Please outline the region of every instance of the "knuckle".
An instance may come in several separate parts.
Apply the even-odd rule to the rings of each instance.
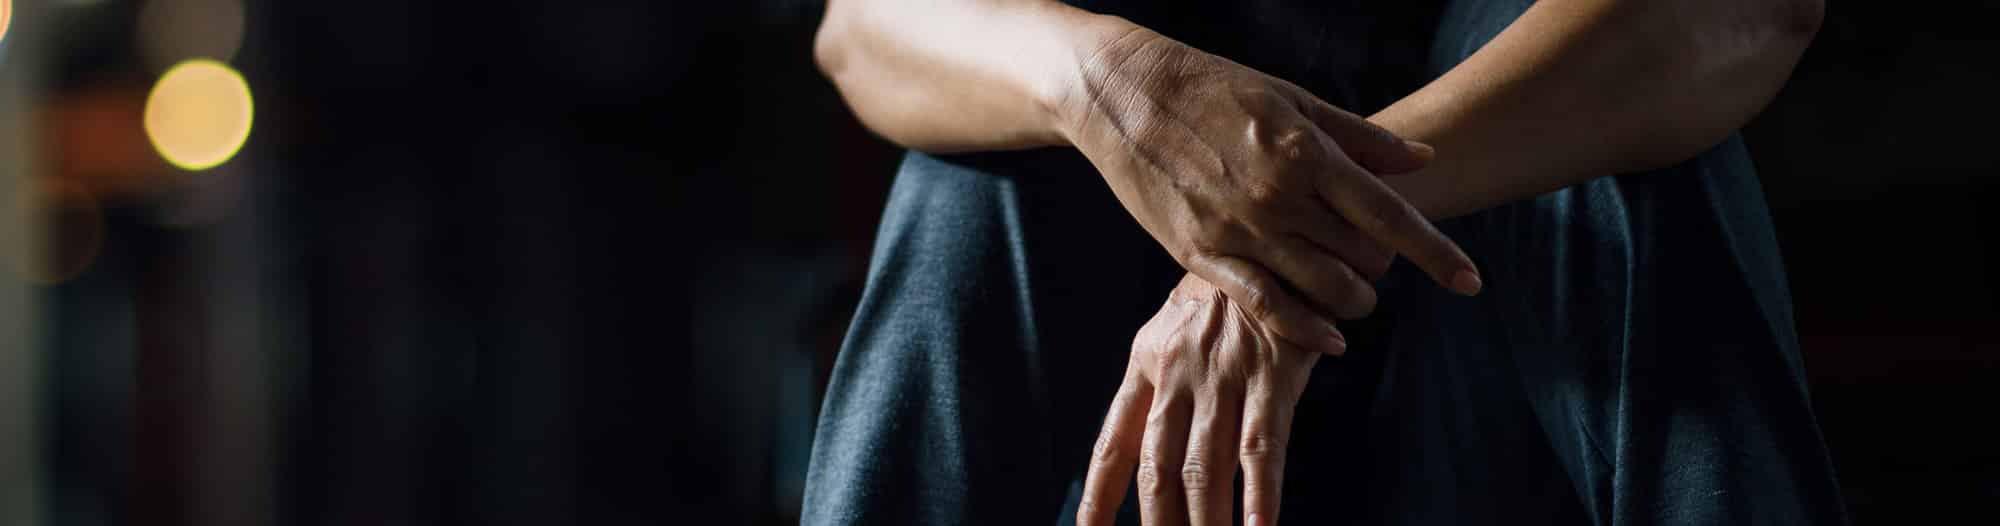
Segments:
[[[1278,459],[1283,453],[1284,445],[1281,440],[1265,430],[1254,430],[1244,434],[1239,445],[1239,455],[1245,464],[1264,464]]]
[[[1135,358],[1148,356],[1153,349],[1163,345],[1166,336],[1165,329],[1158,326],[1162,324],[1150,322],[1146,325],[1141,327],[1134,335],[1129,354]]]
[[[1108,468],[1124,455],[1116,441],[1108,434],[1100,436],[1093,446],[1091,458],[1091,464],[1094,469]]]
[[[1373,312],[1377,305],[1378,297],[1372,286],[1357,279],[1349,279],[1344,287],[1348,289],[1345,300],[1335,306],[1335,314],[1342,319],[1356,319],[1364,317]]]
[[[1259,178],[1244,182],[1244,198],[1259,209],[1264,209],[1278,205],[1285,200],[1286,193],[1277,182]]]
[[[1289,161],[1304,161],[1312,158],[1313,148],[1316,144],[1314,130],[1304,125],[1294,125],[1277,128],[1269,141],[1269,147],[1273,155],[1281,159]]]
[[[1395,197],[1387,194],[1368,196],[1362,203],[1363,213],[1359,220],[1371,230],[1384,231],[1406,227],[1406,217],[1403,203]]]
[[[1254,345],[1255,337],[1250,330],[1236,323],[1225,326],[1215,345],[1208,352],[1212,360],[1218,367],[1206,381],[1214,392],[1228,389],[1227,382],[1234,380],[1248,364],[1256,363],[1256,353],[1260,345]]]
[[[1190,459],[1181,471],[1181,480],[1185,490],[1193,492],[1209,489],[1211,479],[1208,468],[1196,459]]]
[[[1135,359],[1147,357],[1162,345],[1160,330],[1155,328],[1154,324],[1150,323],[1143,327],[1135,334],[1131,348],[1131,354]]]
[[[1151,451],[1142,453],[1136,476],[1136,483],[1138,494],[1141,498],[1153,499],[1165,496],[1167,490],[1165,482],[1161,475],[1161,467],[1158,462],[1157,456]]]
[[[1170,370],[1180,361],[1182,353],[1178,344],[1180,332],[1175,327],[1168,326],[1154,329],[1149,333],[1142,329],[1142,333],[1134,340],[1131,363],[1141,376],[1156,376],[1162,372]]]
[[[1242,377],[1247,378],[1265,375],[1269,369],[1281,366],[1284,362],[1280,359],[1283,355],[1283,350],[1269,344],[1250,345],[1243,353],[1246,370]],[[1275,340],[1279,338],[1274,336],[1269,338]]]

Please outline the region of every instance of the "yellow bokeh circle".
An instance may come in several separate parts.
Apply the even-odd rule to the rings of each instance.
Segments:
[[[11,0],[0,0],[0,41],[4,41],[11,22]]]
[[[225,64],[210,59],[197,59],[179,63],[165,72],[150,92],[144,109],[144,127],[149,140],[162,157],[175,166],[192,171],[204,170],[225,163],[238,152],[249,136],[254,112],[252,96],[247,84],[240,74]]]

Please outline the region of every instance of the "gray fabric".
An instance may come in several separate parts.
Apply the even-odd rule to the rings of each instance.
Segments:
[[[1807,395],[1781,262],[1753,168],[1739,139],[1732,138],[1697,158],[1659,172],[1608,177],[1443,224],[1483,267],[1489,288],[1479,298],[1452,297],[1401,262],[1384,278],[1378,315],[1347,329],[1354,348],[1347,358],[1322,361],[1297,411],[1281,521],[1297,524],[1838,524],[1845,517]],[[1132,334],[1162,301],[1181,271],[1122,212],[1088,165],[1073,152],[1054,150],[948,158],[910,154],[896,178],[861,303],[835,368],[815,439],[805,504],[804,524],[1067,524],[1093,435],[1119,379]],[[1518,15],[1526,1],[1456,2],[1445,11],[1432,58],[1433,74],[1456,63]]]

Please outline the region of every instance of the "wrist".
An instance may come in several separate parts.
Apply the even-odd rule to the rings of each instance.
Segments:
[[[1070,11],[1056,27],[1062,28],[1058,41],[1062,42],[1062,51],[1041,81],[1037,96],[1045,118],[1045,130],[1061,145],[1082,147],[1082,132],[1093,113],[1093,100],[1102,95],[1092,89],[1088,77],[1121,62],[1130,54],[1131,42],[1136,34],[1151,32],[1143,27],[1117,16],[1096,14],[1062,6]]]

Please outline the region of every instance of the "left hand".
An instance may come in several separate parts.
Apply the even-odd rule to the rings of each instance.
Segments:
[[[1149,526],[1181,525],[1224,526],[1231,524],[1233,483],[1238,465],[1244,469],[1245,525],[1268,526],[1277,520],[1284,459],[1294,407],[1320,354],[1297,346],[1263,328],[1211,284],[1190,274],[1175,288],[1165,306],[1137,333],[1124,382],[1112,403],[1094,449],[1077,517],[1078,526],[1111,525],[1135,468],[1143,523]]]
[[[1096,49],[1069,88],[1075,92],[1056,106],[1064,137],[1099,171],[1118,202],[1182,267],[1218,288],[1269,332],[1300,346],[1328,350],[1342,339],[1333,320],[1363,318],[1378,300],[1372,282],[1399,256],[1430,275],[1436,282],[1464,295],[1476,294],[1481,286],[1475,265],[1461,249],[1379,176],[1416,171],[1428,165],[1436,152],[1333,105],[1294,84],[1137,26]]]

